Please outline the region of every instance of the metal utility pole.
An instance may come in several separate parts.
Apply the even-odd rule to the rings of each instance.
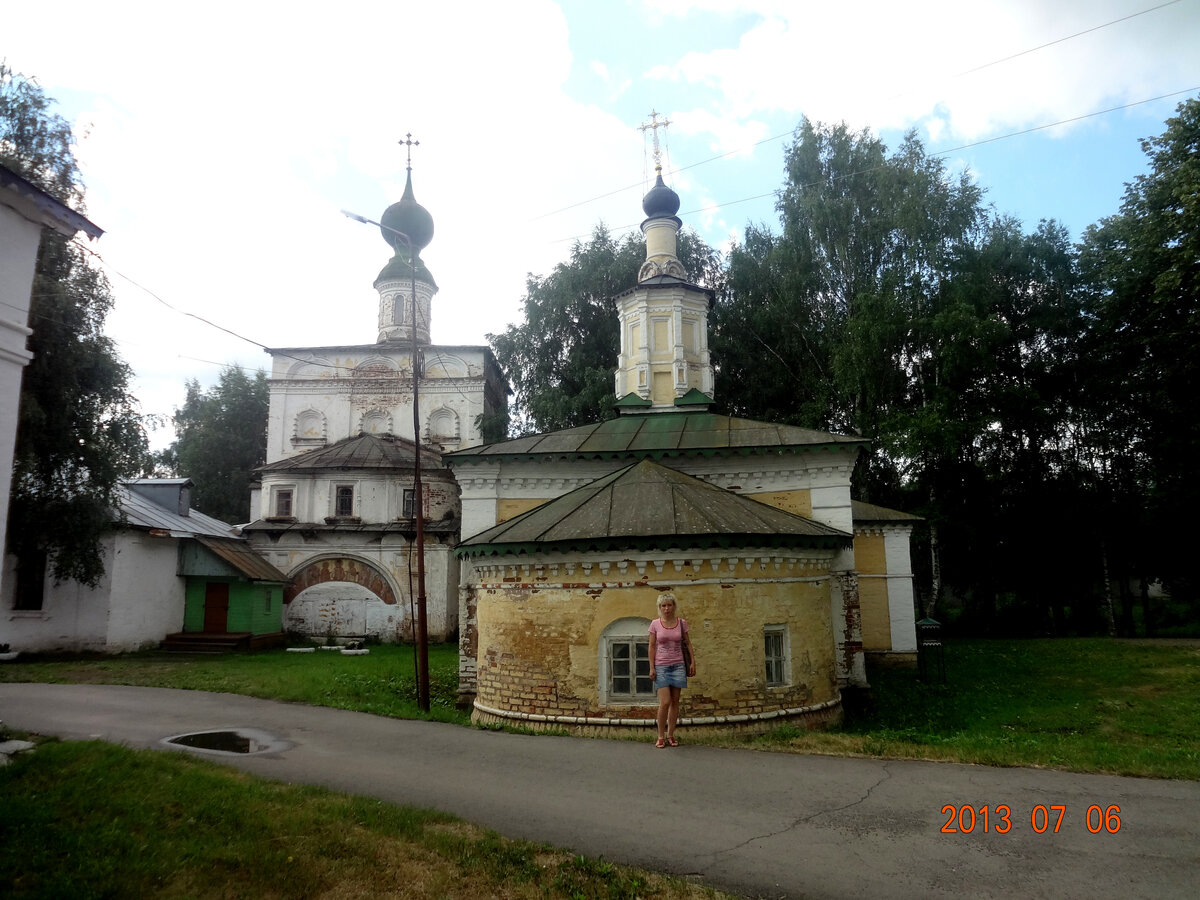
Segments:
[[[416,617],[417,684],[418,706],[423,711],[430,711],[430,682],[428,656],[427,608],[424,559],[424,511],[421,466],[421,452],[419,394],[419,383],[421,371],[417,333],[416,260],[416,250],[408,234],[342,209],[343,214],[358,222],[377,226],[403,240],[408,249],[411,278],[411,292],[410,297],[413,388],[414,466],[414,488],[413,511],[415,522],[415,536],[417,576]]]

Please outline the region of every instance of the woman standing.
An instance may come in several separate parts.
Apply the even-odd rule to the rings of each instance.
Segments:
[[[650,674],[659,698],[656,748],[679,746],[674,734],[679,712],[681,690],[687,685],[687,676],[695,677],[695,658],[690,641],[689,627],[685,620],[677,616],[677,602],[673,593],[663,593],[658,600],[659,617],[652,622],[649,628],[649,652]],[[685,666],[685,646],[688,662]]]

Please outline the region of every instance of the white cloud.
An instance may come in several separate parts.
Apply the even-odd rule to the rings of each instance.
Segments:
[[[854,127],[904,128],[942,109],[947,134],[972,139],[1070,117],[1200,83],[1200,56],[1194,52],[1200,30],[1195,5],[1182,3],[1066,40],[1060,40],[1146,8],[1135,0],[1065,0],[1051,4],[1038,0],[928,0],[902,4],[886,0],[848,4],[713,2],[686,5],[688,15],[700,9],[717,13],[758,12],[757,23],[740,35],[736,47],[687,53],[653,67],[649,76],[712,91],[713,118],[738,120],[775,111],[831,122],[845,121]],[[684,4],[669,0],[648,3],[658,14],[684,16]]]
[[[205,5],[60,0],[53,15],[72,27],[58,28],[29,3],[4,10],[5,59],[72,104],[91,131],[80,147],[92,219],[108,232],[96,248],[114,266],[178,306],[272,346],[371,342],[376,334],[377,296],[371,284],[390,252],[376,231],[341,217],[343,207],[375,219],[401,195],[405,174],[401,139],[410,131],[422,143],[413,156],[415,193],[436,219],[436,237],[423,256],[439,282],[432,332],[439,343],[477,343],[519,318],[526,272],[547,273],[601,219],[615,229],[638,226],[642,186],[634,183],[644,147],[626,94],[637,95],[639,115],[656,103],[671,108],[678,164],[733,152],[722,164],[682,172],[673,182],[688,210],[762,194],[779,186],[778,152],[749,152],[771,130],[791,129],[800,115],[879,128],[912,124],[960,138],[989,135],[1200,82],[1196,3],[1185,3],[965,76],[956,73],[1139,9],[1138,0],[802,3],[791,0],[664,0],[592,10],[594,16],[627,16],[615,33],[661,26],[646,42],[616,40],[582,56],[589,93],[571,96],[572,40],[589,27],[579,7],[569,17],[551,0],[527,0],[515,5],[474,0],[448,5],[348,1],[316,18],[295,4],[216,1]],[[166,413],[182,402],[185,378],[214,381],[220,363],[265,364],[267,357],[244,341],[176,313],[114,276],[117,301],[109,327],[136,372],[146,411]],[[726,207],[689,221],[718,242],[740,216]],[[673,34],[716,34],[711,53]],[[763,165],[752,184],[734,183],[735,168]]]

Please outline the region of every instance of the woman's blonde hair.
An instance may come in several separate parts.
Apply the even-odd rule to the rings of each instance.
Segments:
[[[661,594],[657,602],[657,608],[661,610],[663,603],[668,601],[674,604],[676,608],[676,612],[678,612],[679,604],[676,595],[671,592],[666,592]]]

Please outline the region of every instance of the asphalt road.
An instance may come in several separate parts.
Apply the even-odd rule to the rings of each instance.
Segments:
[[[512,735],[220,694],[121,686],[0,684],[0,719],[13,728],[71,739],[100,738],[134,747],[168,749],[163,739],[188,732],[241,728],[259,733],[267,748],[255,754],[207,755],[259,776],[444,810],[509,836],[545,842],[596,857],[687,876],[745,896],[778,898],[877,897],[1164,898],[1200,896],[1200,783],[906,761],[876,761],[686,746],[658,751],[649,743]]]

